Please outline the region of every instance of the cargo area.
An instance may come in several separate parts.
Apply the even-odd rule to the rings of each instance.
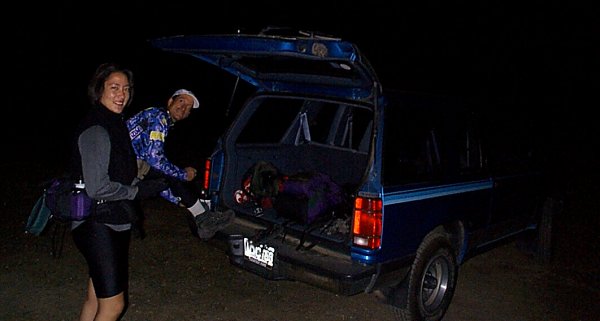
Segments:
[[[368,166],[371,135],[372,113],[367,108],[330,101],[313,101],[304,99],[264,97],[253,100],[244,109],[223,141],[223,161],[221,189],[219,193],[222,206],[235,210],[238,216],[263,225],[271,233],[293,233],[301,239],[310,237],[319,240],[328,240],[334,243],[347,244],[349,240],[354,195],[361,184]]]
[[[367,161],[366,154],[350,153],[330,148],[308,144],[298,146],[274,147],[261,149],[262,153],[258,153],[256,148],[246,149],[242,148],[236,149],[237,163],[229,163],[225,170],[227,179],[240,183],[236,184],[225,184],[225,186],[237,186],[237,189],[226,190],[222,193],[224,205],[233,209],[240,215],[246,215],[254,221],[262,221],[271,226],[319,236],[337,242],[344,242],[348,240],[350,230],[353,196],[361,180]],[[339,164],[354,164],[352,168],[339,166]]]

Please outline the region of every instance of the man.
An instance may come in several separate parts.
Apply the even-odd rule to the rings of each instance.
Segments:
[[[129,119],[127,123],[133,147],[137,156],[140,179],[162,177],[168,179],[170,188],[161,192],[160,195],[167,200],[179,206],[186,207],[190,214],[190,226],[194,234],[203,239],[211,238],[219,230],[227,226],[234,218],[233,211],[222,212],[210,211],[210,205],[209,201],[201,199],[183,183],[193,181],[197,174],[197,170],[192,167],[181,168],[170,162],[165,154],[164,145],[169,130],[177,122],[187,118],[190,114],[191,110],[199,108],[199,101],[191,91],[184,89],[179,89],[168,99],[167,108],[151,107],[141,111]]]

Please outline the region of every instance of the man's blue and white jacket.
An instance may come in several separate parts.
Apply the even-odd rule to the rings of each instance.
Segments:
[[[164,146],[170,127],[175,124],[165,108],[151,107],[141,111],[127,120],[127,125],[134,150],[138,158],[146,162],[153,168],[169,176],[184,181],[186,180],[186,171],[170,162],[165,155]],[[172,194],[171,190],[169,189],[159,193],[162,197],[173,203],[178,204],[180,200]]]

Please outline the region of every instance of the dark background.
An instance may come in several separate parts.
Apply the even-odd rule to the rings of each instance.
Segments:
[[[216,3],[173,1],[159,4],[98,2],[77,4],[64,2],[38,5],[22,3],[4,14],[17,23],[4,22],[5,82],[9,84],[4,107],[5,138],[8,152],[5,160],[37,160],[50,163],[64,164],[70,133],[87,106],[86,91],[87,82],[98,64],[108,61],[119,62],[131,68],[136,75],[135,98],[125,114],[130,114],[149,106],[164,106],[170,94],[178,88],[188,88],[198,95],[202,106],[170,133],[168,147],[172,159],[179,163],[197,163],[208,154],[226,122],[224,116],[235,79],[213,67],[187,57],[178,57],[155,51],[146,44],[149,38],[182,34],[255,32],[269,25],[319,31],[355,42],[372,63],[384,87],[459,96],[485,110],[501,112],[506,119],[515,118],[533,135],[541,137],[540,143],[557,176],[579,175],[597,177],[595,153],[599,143],[595,109],[598,105],[598,13],[591,4],[574,1],[527,1],[513,2],[420,1],[416,2],[386,1],[352,2],[344,1],[254,2],[220,1]]]
[[[198,166],[224,128],[224,116],[234,78],[189,57],[175,57],[149,49],[145,39],[162,36],[247,31],[252,33],[269,24],[324,32],[355,42],[372,63],[384,87],[456,95],[480,107],[483,111],[498,112],[502,120],[514,120],[539,139],[540,148],[544,151],[550,181],[563,193],[564,207],[553,223],[554,264],[543,268],[508,248],[494,252],[461,268],[464,273],[448,317],[471,321],[483,315],[492,319],[513,319],[591,320],[577,316],[597,316],[595,303],[600,283],[598,267],[600,189],[598,169],[599,126],[597,114],[599,87],[599,11],[590,3],[578,1],[397,1],[276,1],[269,5],[251,0],[242,4],[226,0],[189,2],[174,0],[153,4],[136,1],[131,3],[75,1],[5,3],[0,15],[2,50],[2,155],[0,159],[2,203],[0,217],[3,270],[7,307],[5,314],[23,316],[69,315],[77,309],[82,292],[77,286],[57,297],[57,288],[64,289],[65,280],[84,276],[68,240],[63,265],[48,257],[49,240],[21,234],[31,206],[40,193],[39,177],[52,175],[67,162],[71,131],[87,107],[86,85],[98,64],[114,60],[130,67],[136,75],[136,94],[127,115],[152,105],[164,105],[172,91],[182,87],[195,91],[202,105],[168,135],[169,158],[181,164]],[[148,236],[143,243],[134,238],[132,247],[136,297],[127,315],[147,318],[215,314],[222,319],[234,319],[242,315],[258,319],[252,308],[262,306],[271,320],[302,311],[302,318],[319,319],[381,315],[358,297],[347,310],[337,296],[330,298],[293,284],[267,283],[225,268],[220,254],[190,238],[185,222],[174,218],[178,209],[163,202],[148,203]],[[276,304],[271,295],[256,295],[258,286],[263,293],[278,294]]]

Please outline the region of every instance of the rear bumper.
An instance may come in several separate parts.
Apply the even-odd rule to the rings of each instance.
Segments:
[[[290,234],[286,234],[269,238],[264,238],[258,242],[274,248],[276,252],[272,267],[265,267],[250,261],[244,256],[243,243],[239,240],[246,238],[255,240],[258,233],[266,228],[259,224],[236,217],[235,222],[225,229],[217,233],[214,239],[224,247],[232,264],[270,280],[281,280],[285,279],[298,281],[318,287],[340,295],[352,295],[364,292],[369,292],[377,287],[399,282],[406,275],[407,269],[394,264],[394,268],[390,270],[391,264],[366,265],[350,260],[350,249],[347,245],[331,244],[322,244],[306,241],[301,244],[301,238]]]

